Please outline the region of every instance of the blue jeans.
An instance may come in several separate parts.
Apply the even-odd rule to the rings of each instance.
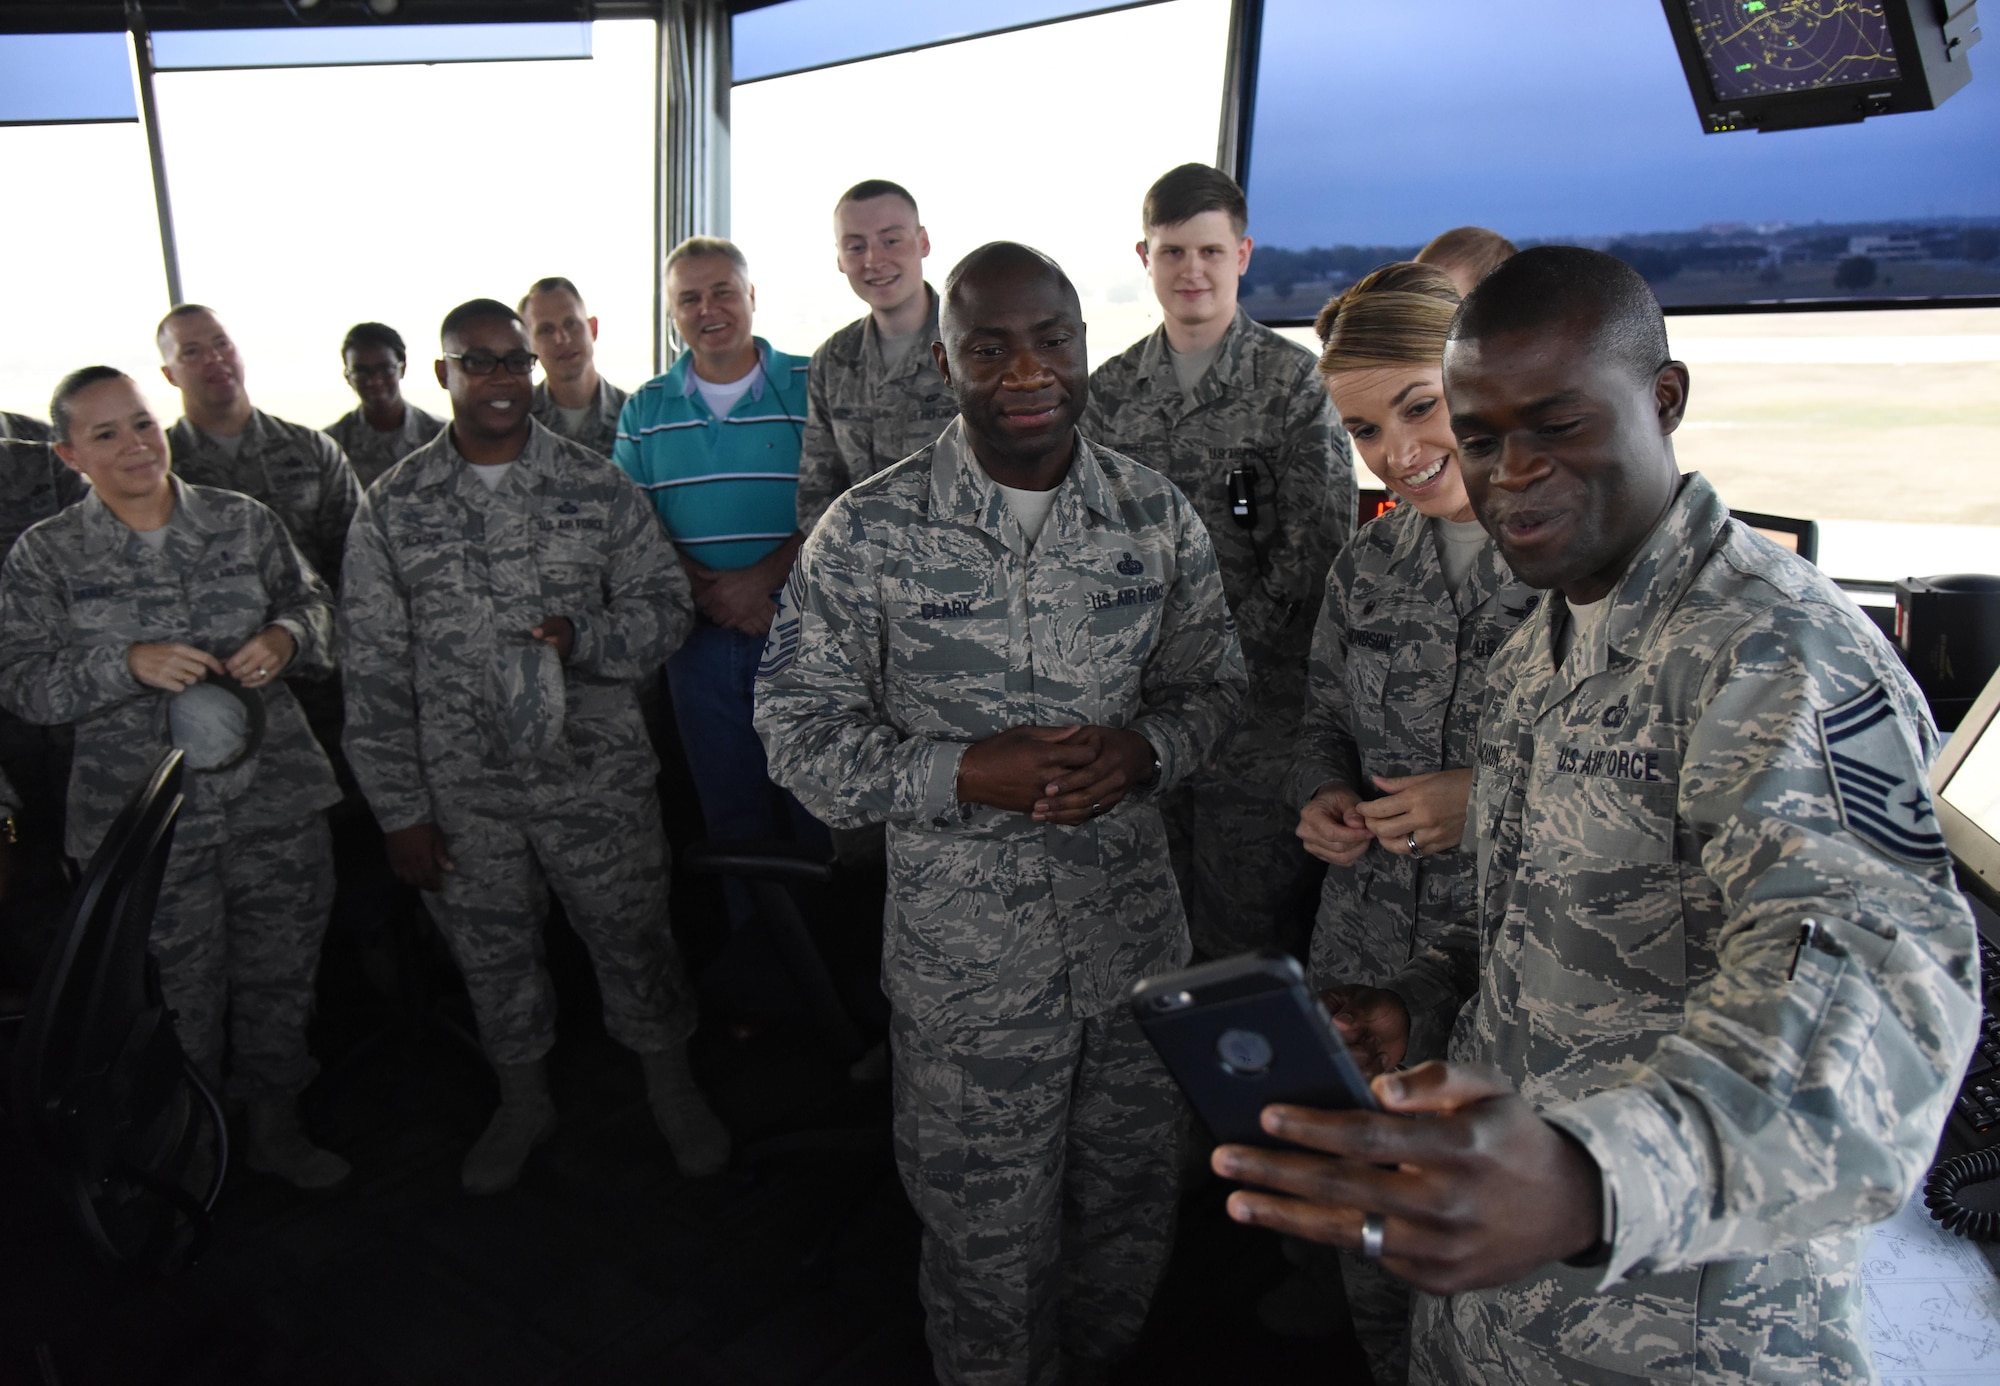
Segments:
[[[755,671],[762,657],[764,639],[699,619],[684,644],[666,663],[669,690],[686,757],[710,838],[755,838],[797,841],[832,853],[829,831],[786,791],[769,781],[765,752],[753,724]],[[749,893],[739,881],[727,880],[725,885],[732,925],[740,928],[753,914]]]

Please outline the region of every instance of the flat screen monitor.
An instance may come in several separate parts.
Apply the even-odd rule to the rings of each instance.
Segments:
[[[1933,768],[1931,782],[1941,826],[1965,887],[2000,910],[2000,714],[2000,672],[1996,672],[1959,726]]]

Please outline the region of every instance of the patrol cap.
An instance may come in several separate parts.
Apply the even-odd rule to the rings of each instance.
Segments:
[[[211,675],[170,697],[167,706],[170,743],[183,752],[186,765],[192,770],[212,773],[234,768],[259,748],[266,730],[266,710],[262,696],[245,688],[227,673]]]
[[[489,702],[497,720],[497,730],[504,745],[517,760],[528,761],[545,757],[562,744],[565,723],[566,685],[559,654],[552,644],[536,639],[503,642],[494,659],[489,690]]]

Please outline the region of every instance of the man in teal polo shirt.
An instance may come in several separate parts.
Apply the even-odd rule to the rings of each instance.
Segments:
[[[727,239],[693,236],[670,251],[664,272],[673,321],[687,348],[669,371],[635,392],[622,411],[612,459],[648,494],[689,575],[698,609],[696,628],[666,666],[670,695],[711,838],[791,838],[826,846],[827,830],[767,778],[765,753],[752,724],[755,674],[783,586],[802,540],[795,516],[801,437],[807,416],[808,358],[781,353],[751,332],[755,298],[743,253]],[[749,914],[748,894],[731,894],[731,914],[739,924]]]

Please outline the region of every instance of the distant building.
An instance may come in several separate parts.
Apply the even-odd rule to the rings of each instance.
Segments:
[[[1921,237],[1913,233],[1893,233],[1885,235],[1855,236],[1848,240],[1848,255],[1862,256],[1878,261],[1912,261],[1927,258],[1928,254]]]

